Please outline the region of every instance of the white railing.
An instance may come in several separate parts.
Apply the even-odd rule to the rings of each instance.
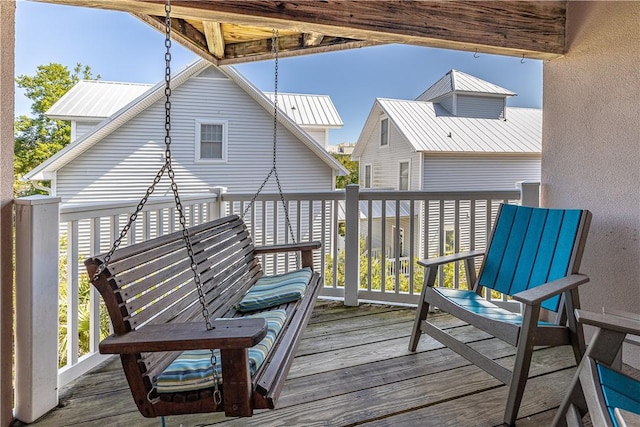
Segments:
[[[520,191],[460,192],[405,192],[362,190],[357,186],[349,186],[347,190],[321,193],[289,193],[285,195],[290,228],[286,226],[285,212],[279,204],[280,197],[275,194],[259,195],[251,205],[253,195],[226,193],[219,187],[210,194],[181,197],[189,227],[230,213],[242,214],[257,246],[295,241],[320,241],[324,247],[315,257],[315,268],[324,273],[323,296],[340,298],[348,305],[357,305],[360,300],[415,304],[422,288],[422,269],[415,264],[419,259],[461,250],[483,248],[500,202],[515,203],[524,196],[531,200],[538,199]],[[58,387],[76,378],[103,360],[96,348],[109,323],[98,296],[89,284],[81,262],[87,257],[106,252],[136,207],[137,201],[95,204],[63,205],[59,208],[59,227],[48,227],[60,244],[60,265],[50,263],[48,272],[39,271],[40,276],[64,279],[59,295],[67,295],[60,303],[62,335],[66,337],[63,367],[58,370]],[[150,239],[180,229],[173,201],[168,198],[151,198],[138,217],[122,246]],[[261,260],[266,273],[279,273],[295,268],[298,259],[293,255],[267,255]],[[440,271],[439,282],[448,286],[461,287],[467,286],[462,264]],[[33,258],[16,255],[16,271],[36,271],[43,269]],[[49,203],[56,207],[55,214],[44,212],[40,221],[57,222],[58,200]],[[57,358],[57,350],[53,350],[40,357]],[[25,339],[18,334],[17,347],[24,346]],[[537,196],[538,186],[534,184],[529,191]],[[37,245],[37,237],[30,243],[22,241],[23,245]],[[24,273],[20,277],[35,277],[39,275]],[[16,204],[32,210],[26,202]],[[80,328],[88,318],[90,327]],[[20,227],[35,227],[18,221]],[[37,298],[37,291],[31,291],[32,298]],[[19,228],[15,240],[21,241]]]

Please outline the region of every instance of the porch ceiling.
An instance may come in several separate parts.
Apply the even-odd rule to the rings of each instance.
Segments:
[[[280,37],[279,49],[281,57],[338,50],[379,44],[398,43],[490,53],[540,59],[553,59],[565,53],[566,1],[473,1],[323,0],[275,1],[269,0],[226,1],[222,0],[172,0],[172,26],[175,39],[204,58],[218,65],[266,59],[271,57],[271,29],[278,29]],[[164,0],[39,0],[45,2],[126,11],[164,33]]]

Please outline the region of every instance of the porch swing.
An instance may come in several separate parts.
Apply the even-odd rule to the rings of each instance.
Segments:
[[[302,333],[308,321],[320,289],[320,275],[313,271],[313,251],[321,246],[317,241],[255,248],[243,219],[235,214],[188,228],[171,161],[171,50],[171,3],[167,0],[165,7],[165,72],[165,161],[108,253],[87,259],[85,263],[91,282],[102,295],[115,332],[99,344],[100,354],[119,354],[132,395],[141,414],[146,417],[224,411],[226,416],[252,416],[254,409],[274,409],[292,361]],[[176,232],[118,249],[165,172],[169,176],[181,230]],[[286,229],[294,237],[276,167],[278,33],[274,29],[272,41],[275,64],[275,81],[273,139],[273,167],[243,213],[244,217],[270,178],[275,177],[285,215]],[[264,276],[258,257],[278,252],[295,252],[299,269],[275,276]]]

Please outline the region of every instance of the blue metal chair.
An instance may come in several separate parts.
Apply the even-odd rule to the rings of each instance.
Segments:
[[[534,345],[572,345],[577,362],[584,352],[584,339],[582,330],[573,316],[574,309],[579,307],[578,286],[589,281],[588,277],[578,274],[581,259],[592,215],[586,210],[545,209],[503,204],[500,208],[486,252],[474,251],[418,261],[425,267],[425,279],[409,345],[410,351],[415,351],[423,331],[489,373],[510,387],[503,421],[512,426],[515,422],[526,383]],[[430,305],[437,307],[484,331],[517,347],[514,369],[510,371],[429,322],[427,318]],[[464,261],[468,283],[474,287],[469,290],[434,287],[439,266],[456,261]],[[522,303],[521,313],[514,313],[483,298],[483,293],[494,290],[505,294]],[[485,255],[477,279],[475,272],[475,257]]]
[[[640,380],[624,374],[614,367],[619,352],[627,334],[640,335],[640,315],[626,312],[613,312],[600,314],[577,310],[576,317],[579,322],[597,327],[591,343],[578,367],[578,369],[553,422],[553,426],[583,426],[582,419],[588,411],[593,426],[620,427],[640,425]]]

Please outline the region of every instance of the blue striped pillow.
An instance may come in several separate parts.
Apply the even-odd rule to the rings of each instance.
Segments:
[[[303,297],[312,274],[311,268],[306,267],[305,268],[284,274],[271,276],[264,276],[260,278],[238,304],[237,309],[242,312],[265,309],[300,299]]]
[[[182,352],[155,380],[155,386],[158,393],[171,393],[198,390],[213,387],[213,370],[211,362],[211,350],[192,350]],[[245,317],[260,317],[266,319],[268,327],[267,335],[257,344],[253,347],[249,348],[248,353],[251,376],[255,373],[265,359],[273,345],[286,319],[286,310],[277,309],[249,315]],[[220,352],[217,348],[214,352],[217,359],[217,368],[219,383],[222,384],[222,369],[220,359]]]

